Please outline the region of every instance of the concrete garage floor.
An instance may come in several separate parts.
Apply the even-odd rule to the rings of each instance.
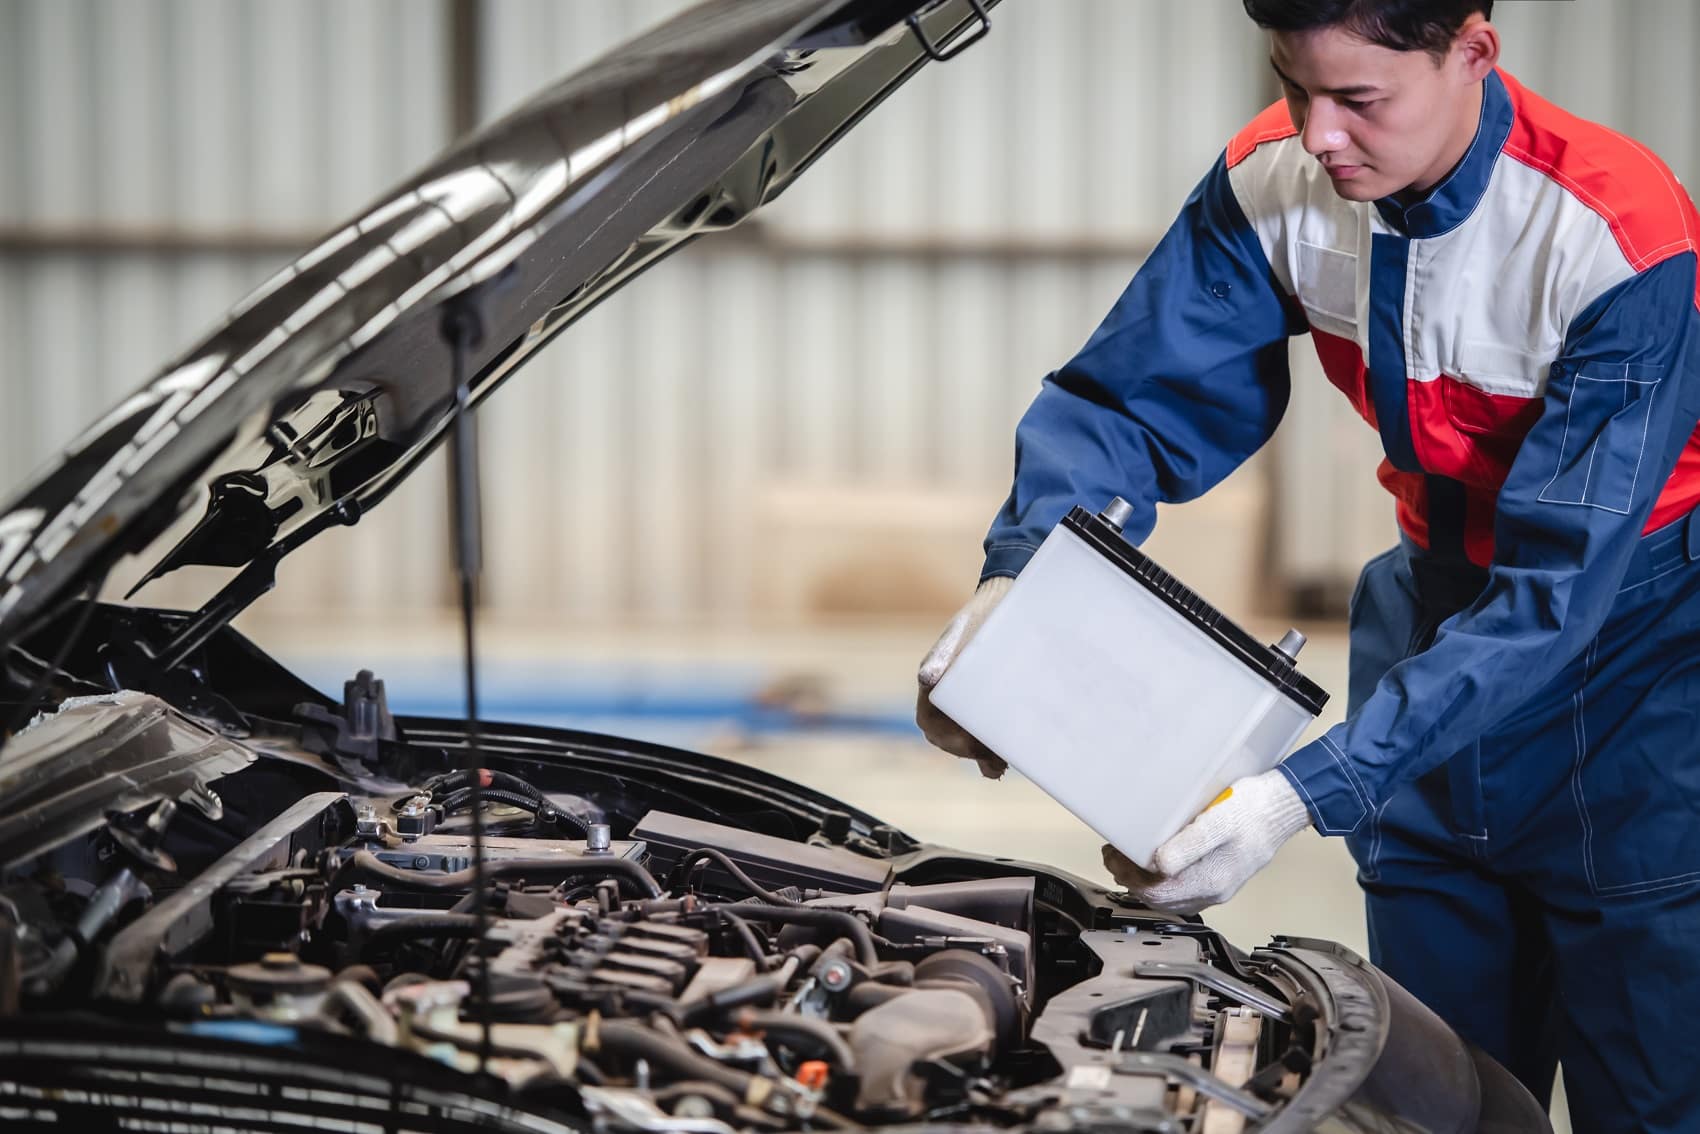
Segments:
[[[1012,772],[1002,781],[985,780],[974,765],[931,749],[912,727],[913,671],[938,628],[927,626],[752,632],[661,630],[551,633],[490,619],[482,626],[483,692],[488,718],[568,725],[681,745],[750,764],[819,789],[898,826],[918,838],[963,849],[1054,865],[1091,879],[1108,881],[1100,859],[1101,839],[1027,780]],[[452,625],[430,620],[372,630],[255,624],[244,629],[321,689],[334,690],[360,666],[384,676],[395,711],[458,714],[458,643]],[[1332,938],[1367,956],[1367,943],[1355,868],[1342,842],[1304,831],[1233,899],[1204,917],[1241,948],[1254,948],[1276,933]],[[1346,644],[1343,628],[1311,627],[1302,669],[1334,697],[1313,733],[1337,721],[1344,708]],[[821,716],[826,727],[795,729],[784,724],[790,712]],[[1247,627],[1267,640],[1276,640],[1286,626],[1272,623]],[[1554,1126],[1569,1131],[1561,1091]],[[762,705],[754,717],[736,706]]]

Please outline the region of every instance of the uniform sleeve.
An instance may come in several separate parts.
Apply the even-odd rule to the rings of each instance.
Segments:
[[[1135,508],[1125,533],[1137,543],[1148,536],[1156,520],[1155,504],[1192,500],[1225,477],[1269,439],[1286,406],[1289,390],[1285,337],[1305,329],[1302,317],[1288,303],[1230,182],[1226,161],[1221,158],[1188,199],[1179,217],[1081,351],[1061,369],[1049,375],[1017,428],[1013,490],[988,532],[983,577],[1017,574],[1053,526],[1076,504],[1099,508],[1119,494]]]
[[[1442,625],[1430,648],[1392,668],[1355,714],[1288,758],[1280,767],[1304,797],[1319,831],[1348,834],[1394,790],[1444,761],[1496,725],[1534,690],[1551,683],[1603,628],[1650,514],[1700,416],[1700,317],[1696,311],[1696,256],[1686,251],[1629,279],[1596,300],[1573,323],[1562,352],[1551,368],[1541,415],[1519,449],[1497,504],[1494,561],[1478,600]]]

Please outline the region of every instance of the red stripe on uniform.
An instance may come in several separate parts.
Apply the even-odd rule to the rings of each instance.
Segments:
[[[1697,428],[1677,461],[1672,473],[1653,510],[1643,534],[1649,533],[1666,524],[1685,515],[1700,503],[1700,428]]]
[[[1551,177],[1606,221],[1630,265],[1637,273],[1685,251],[1700,251],[1700,215],[1668,166],[1636,141],[1575,116],[1527,90],[1501,71],[1515,110],[1514,124],[1504,149],[1505,154]],[[1700,307],[1700,288],[1697,284],[1696,303]]]
[[[1329,381],[1346,395],[1359,415],[1372,426],[1378,425],[1374,407],[1367,390],[1367,369],[1363,351],[1355,341],[1326,333],[1312,327],[1311,335],[1322,368]]]
[[[1405,472],[1397,469],[1385,458],[1377,469],[1377,480],[1396,498],[1396,517],[1401,530],[1420,547],[1426,550],[1430,547],[1427,514],[1427,484],[1423,474]]]
[[[1295,136],[1298,132],[1292,122],[1284,101],[1278,101],[1267,108],[1256,117],[1229,142],[1226,151],[1226,164],[1231,170],[1263,144]]]

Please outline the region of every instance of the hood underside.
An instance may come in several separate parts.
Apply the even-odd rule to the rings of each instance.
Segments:
[[[644,269],[700,234],[732,227],[779,193],[870,109],[979,18],[966,0],[708,0],[613,51],[467,139],[335,231],[240,303],[213,332],[94,424],[0,511],[0,648],[16,641],[73,598],[96,594],[117,559],[142,553],[188,515],[201,514],[191,531],[144,565],[143,581],[188,564],[250,569],[250,580],[218,616],[225,621],[268,586],[277,560],[326,527],[355,522],[430,454],[455,416],[456,366],[464,369],[475,405],[556,334]]]

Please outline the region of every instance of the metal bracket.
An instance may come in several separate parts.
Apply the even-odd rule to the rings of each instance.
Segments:
[[[1273,1113],[1273,1106],[1226,1082],[1180,1055],[1146,1052],[1127,1052],[1113,1067],[1114,1073],[1123,1075],[1160,1077],[1171,1082],[1183,1084],[1255,1121],[1261,1121]]]
[[[1291,1022],[1291,1011],[1287,1005],[1272,995],[1203,963],[1154,961],[1134,965],[1132,972],[1133,976],[1156,979],[1186,980],[1219,993],[1243,1006],[1249,1007],[1283,1022]]]
[[[930,38],[922,27],[920,14],[911,14],[905,23],[913,32],[927,57],[936,62],[946,62],[956,57],[990,32],[989,16],[982,0],[966,0],[980,24],[976,29],[966,32],[957,32],[955,36],[936,42]]]

